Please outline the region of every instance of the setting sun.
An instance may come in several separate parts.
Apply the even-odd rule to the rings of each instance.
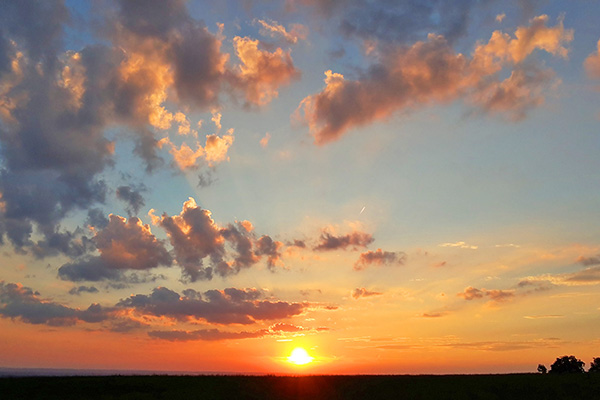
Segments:
[[[313,361],[315,359],[309,355],[305,349],[299,347],[294,349],[288,358],[287,357],[288,362],[298,365],[304,365],[309,363]]]

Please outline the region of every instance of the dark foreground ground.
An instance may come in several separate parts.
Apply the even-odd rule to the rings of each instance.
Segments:
[[[98,377],[42,377],[0,378],[0,399],[198,399],[357,399],[487,399],[580,399],[587,400],[600,399],[600,373],[592,374],[557,375],[521,374],[498,375],[397,376],[313,376],[295,377],[273,376],[120,376]]]

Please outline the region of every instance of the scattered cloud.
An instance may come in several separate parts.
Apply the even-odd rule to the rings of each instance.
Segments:
[[[345,235],[335,235],[335,233],[331,233],[323,230],[318,244],[312,249],[316,251],[329,251],[341,249],[345,250],[349,247],[356,249],[360,247],[365,247],[372,243],[374,239],[371,234],[359,231],[354,231]]]
[[[72,295],[79,295],[84,292],[87,293],[97,293],[99,292],[97,288],[93,286],[77,286],[70,289],[68,293]]]
[[[514,290],[493,290],[479,289],[469,286],[462,293],[458,293],[457,296],[469,301],[486,297],[490,298],[493,302],[501,302],[511,298],[515,296]]]
[[[354,270],[361,270],[373,265],[377,266],[390,265],[403,265],[405,262],[407,257],[404,252],[394,252],[382,251],[380,248],[375,251],[368,251],[360,255],[357,261],[354,266]]]
[[[296,44],[300,40],[305,40],[309,32],[307,27],[301,24],[291,24],[289,32],[284,26],[278,24],[276,21],[259,19],[255,21],[261,26],[260,33],[264,36],[269,36],[273,38],[283,38],[287,42],[291,44]]]
[[[359,288],[355,288],[352,292],[351,294],[353,299],[357,300],[362,297],[368,297],[380,295],[383,294],[380,292],[370,291],[363,287]]]
[[[454,51],[444,35],[429,34],[426,40],[417,42],[410,46],[398,46],[394,49],[386,48],[378,56],[378,62],[360,74],[357,80],[348,80],[340,73],[326,71],[325,88],[319,93],[305,97],[296,111],[296,118],[307,123],[317,145],[322,145],[340,139],[349,129],[389,118],[396,112],[434,102],[446,102],[461,97],[486,112],[500,112],[508,114],[511,119],[520,119],[532,108],[542,104],[544,91],[556,83],[553,71],[527,59],[534,50],[539,49],[560,57],[567,57],[568,49],[564,46],[573,39],[573,31],[564,29],[562,18],[554,27],[547,27],[548,16],[542,15],[532,19],[529,26],[518,27],[514,37],[496,30],[487,44],[479,43],[470,58]],[[509,70],[509,76],[501,80],[498,73]]]
[[[477,245],[470,245],[462,241],[458,242],[452,243],[443,243],[438,245],[441,247],[455,247],[463,249],[470,249],[474,250],[479,248],[478,247]]]

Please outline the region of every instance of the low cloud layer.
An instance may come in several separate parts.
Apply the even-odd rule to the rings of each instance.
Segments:
[[[171,318],[182,321],[202,321],[224,325],[233,324],[252,324],[258,321],[284,319],[301,314],[309,307],[308,303],[292,303],[281,301],[265,300],[262,292],[255,289],[243,289],[229,288],[222,290],[211,290],[201,293],[191,289],[187,289],[181,294],[160,286],[149,295],[134,295],[120,301],[116,306],[124,308],[130,308],[142,315],[148,315]]]

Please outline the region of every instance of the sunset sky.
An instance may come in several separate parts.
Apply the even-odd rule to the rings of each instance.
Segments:
[[[573,354],[588,364],[600,354],[600,1],[398,0],[265,0],[1,1],[0,7],[0,367],[263,373],[451,373],[534,372],[539,362],[549,366],[557,356]],[[313,361],[298,367],[288,357],[300,346]]]

